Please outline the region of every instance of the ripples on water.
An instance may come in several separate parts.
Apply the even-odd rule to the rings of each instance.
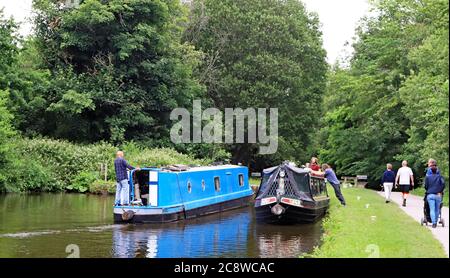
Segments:
[[[81,257],[166,257],[295,257],[311,251],[320,241],[321,223],[297,225],[271,225],[256,223],[253,208],[249,207],[175,223],[159,224],[143,224],[129,225],[112,224],[112,197],[71,194],[41,194],[39,195],[8,195],[0,196],[0,257],[64,257],[68,255],[65,251],[66,245],[73,244],[79,245]]]

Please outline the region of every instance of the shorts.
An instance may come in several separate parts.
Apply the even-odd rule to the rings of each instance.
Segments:
[[[410,189],[411,186],[409,184],[405,185],[406,184],[400,184],[399,187],[402,193],[409,193]]]

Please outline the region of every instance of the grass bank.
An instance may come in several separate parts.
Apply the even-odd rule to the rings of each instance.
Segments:
[[[311,256],[321,258],[365,258],[370,257],[393,258],[446,257],[445,251],[439,242],[435,239],[430,231],[415,221],[398,208],[396,204],[385,204],[384,199],[373,190],[350,188],[342,190],[348,205],[343,208],[336,200],[332,188],[328,188],[332,196],[329,213],[323,224],[324,232],[322,245],[316,249]]]
[[[250,177],[249,178],[249,184],[252,185],[259,186],[261,181],[261,179],[260,178]]]

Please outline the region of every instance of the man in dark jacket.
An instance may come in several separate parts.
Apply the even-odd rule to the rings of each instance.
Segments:
[[[440,205],[442,201],[442,197],[445,186],[444,180],[442,176],[437,172],[437,167],[436,162],[430,165],[431,172],[432,174],[425,177],[426,198],[429,205],[430,211],[430,217],[432,221],[432,227],[435,228],[437,227],[437,222],[439,217],[440,209]]]

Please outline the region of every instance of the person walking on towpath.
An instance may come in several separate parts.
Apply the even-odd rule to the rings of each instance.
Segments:
[[[119,205],[124,206],[129,205],[129,196],[130,198],[127,170],[134,170],[132,169],[140,170],[140,168],[131,166],[124,158],[124,152],[119,150],[116,154],[116,159],[114,160],[114,164],[117,184],[116,188],[115,205]]]
[[[406,202],[409,192],[414,186],[414,178],[413,173],[410,167],[407,166],[407,161],[405,160],[403,161],[402,162],[402,166],[397,172],[396,178],[396,182],[395,184],[399,186],[403,196],[403,206],[406,207]]]
[[[383,175],[381,179],[381,185],[383,186],[385,195],[385,202],[388,203],[391,201],[391,194],[395,181],[396,176],[395,175],[394,171],[392,169],[392,164],[388,163],[386,166],[387,170],[383,173]]]
[[[425,178],[426,199],[428,203],[430,210],[430,217],[432,221],[432,228],[436,228],[439,217],[440,211],[440,205],[442,201],[443,192],[445,187],[445,183],[443,178],[438,172],[436,161],[435,161],[430,164],[431,175],[427,175]]]

